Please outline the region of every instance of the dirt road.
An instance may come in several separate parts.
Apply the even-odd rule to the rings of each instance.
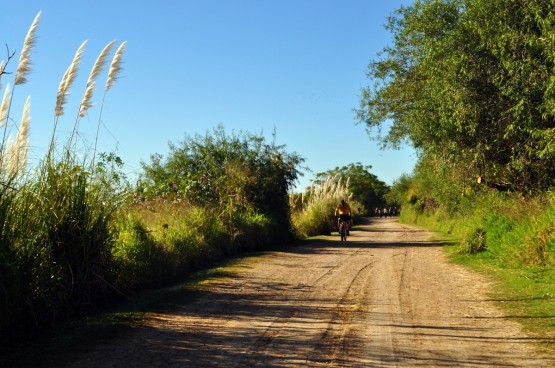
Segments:
[[[354,231],[346,244],[333,239],[249,258],[240,262],[236,276],[221,279],[194,301],[176,305],[171,312],[151,313],[144,326],[139,326],[116,341],[110,341],[81,356],[72,366],[81,367],[411,367],[555,367],[555,357],[541,356],[533,350],[534,339],[523,334],[517,325],[507,320],[488,298],[489,285],[480,277],[446,261],[440,246],[429,241],[431,233],[398,224],[395,219],[376,219]]]

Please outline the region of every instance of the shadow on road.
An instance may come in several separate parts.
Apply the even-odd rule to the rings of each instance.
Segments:
[[[103,366],[156,367],[240,367],[357,366],[361,362],[372,362],[372,366],[392,367],[405,366],[459,367],[464,366],[504,367],[506,359],[519,359],[518,352],[505,349],[508,339],[514,345],[527,345],[554,342],[532,337],[507,337],[492,329],[457,325],[439,324],[409,324],[387,323],[375,326],[373,339],[391,339],[404,342],[397,345],[395,349],[380,345],[373,349],[368,349],[368,342],[356,336],[342,342],[339,348],[348,349],[348,354],[331,355],[323,342],[333,327],[349,320],[355,325],[356,310],[351,310],[347,299],[334,297],[325,291],[326,284],[317,285],[306,280],[283,282],[277,282],[259,277],[248,278],[244,283],[233,282],[241,271],[255,266],[247,262],[236,267],[233,272],[215,271],[199,281],[210,284],[212,279],[218,286],[214,288],[183,285],[175,288],[157,303],[122,310],[121,313],[147,314],[146,322],[124,327],[124,332],[106,336],[62,356],[45,355],[44,359],[35,360],[35,366],[68,366],[91,367]],[[347,242],[341,242],[338,236],[282,248],[261,254],[283,263],[283,269],[310,268],[309,264],[285,264],[283,254],[299,255],[306,263],[307,255],[341,254],[347,249],[354,255],[358,249],[370,249],[442,247],[450,243],[433,241],[406,241],[396,238],[392,241],[372,240],[372,236],[388,231],[399,233],[420,232],[412,229],[391,229],[385,221],[372,228],[362,226],[353,231]],[[449,350],[429,344],[425,356],[417,347],[420,341],[441,339],[447,346],[456,346],[470,341],[490,347],[462,356],[456,353],[456,349]],[[402,319],[400,314],[376,319],[381,321]],[[368,306],[369,311],[383,301],[371,299]],[[555,360],[546,357],[544,366],[554,366]],[[386,331],[393,331],[393,336],[386,335]],[[485,316],[483,320],[498,318]]]

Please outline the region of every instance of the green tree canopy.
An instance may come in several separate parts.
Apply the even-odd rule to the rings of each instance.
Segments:
[[[388,186],[375,175],[370,172],[372,166],[359,163],[352,163],[346,166],[338,167],[315,175],[315,184],[321,184],[329,177],[335,178],[344,182],[349,181],[349,191],[352,195],[353,199],[363,204],[367,211],[377,206],[382,206],[385,202],[384,196],[389,190]]]
[[[299,165],[305,160],[296,154],[286,152],[283,146],[267,142],[263,136],[244,132],[227,134],[221,125],[204,135],[186,136],[184,140],[178,144],[169,143],[170,152],[165,159],[159,154],[150,155],[150,163],[142,162],[143,174],[141,180],[141,184],[149,195],[156,196],[172,194],[185,197],[194,204],[239,209],[254,209],[281,221],[289,221],[288,192],[300,174]]]
[[[378,58],[370,63],[368,75],[374,84],[363,89],[357,116],[369,129],[382,127],[387,122],[391,122],[391,127],[381,139],[383,144],[397,146],[407,139],[424,155],[441,156],[441,160],[451,162],[460,172],[507,185],[524,193],[553,187],[555,183],[555,94],[554,53],[555,41],[555,2],[540,0],[416,0],[413,5],[399,8],[388,20],[387,29],[393,33],[393,45],[386,47]]]

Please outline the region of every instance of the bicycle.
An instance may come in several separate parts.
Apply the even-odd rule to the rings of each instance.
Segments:
[[[347,241],[348,231],[348,222],[342,218],[340,218],[339,225],[339,234],[341,238],[341,241]]]

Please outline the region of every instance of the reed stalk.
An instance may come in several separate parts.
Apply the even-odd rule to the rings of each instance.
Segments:
[[[126,40],[120,44],[111,62],[110,66],[102,100],[95,139],[95,142],[93,150],[93,156],[91,164],[91,170],[94,171],[94,167],[95,159],[100,127],[105,97],[108,90],[112,88],[115,82],[118,78],[122,70],[122,59],[123,55],[127,42]]]
[[[26,83],[28,74],[31,72],[31,53],[36,41],[36,32],[41,14],[40,10],[35,17],[31,25],[25,38],[16,71],[14,86],[22,84]],[[11,106],[11,102],[13,98],[13,88],[12,91],[5,115],[5,120],[3,136],[0,148],[0,152],[4,154],[5,144],[8,129],[8,125],[7,123],[9,116]],[[0,162],[0,172],[3,168],[3,159]],[[5,65],[3,65],[1,70],[4,72]]]
[[[64,74],[61,81],[58,89],[55,110],[55,118],[53,130],[48,152],[47,155],[49,161],[54,147],[55,135],[57,128],[59,117],[64,114],[64,110],[63,110],[69,90],[77,75],[79,64],[86,45],[88,41],[85,40],[78,49],[74,57],[72,62]]]

